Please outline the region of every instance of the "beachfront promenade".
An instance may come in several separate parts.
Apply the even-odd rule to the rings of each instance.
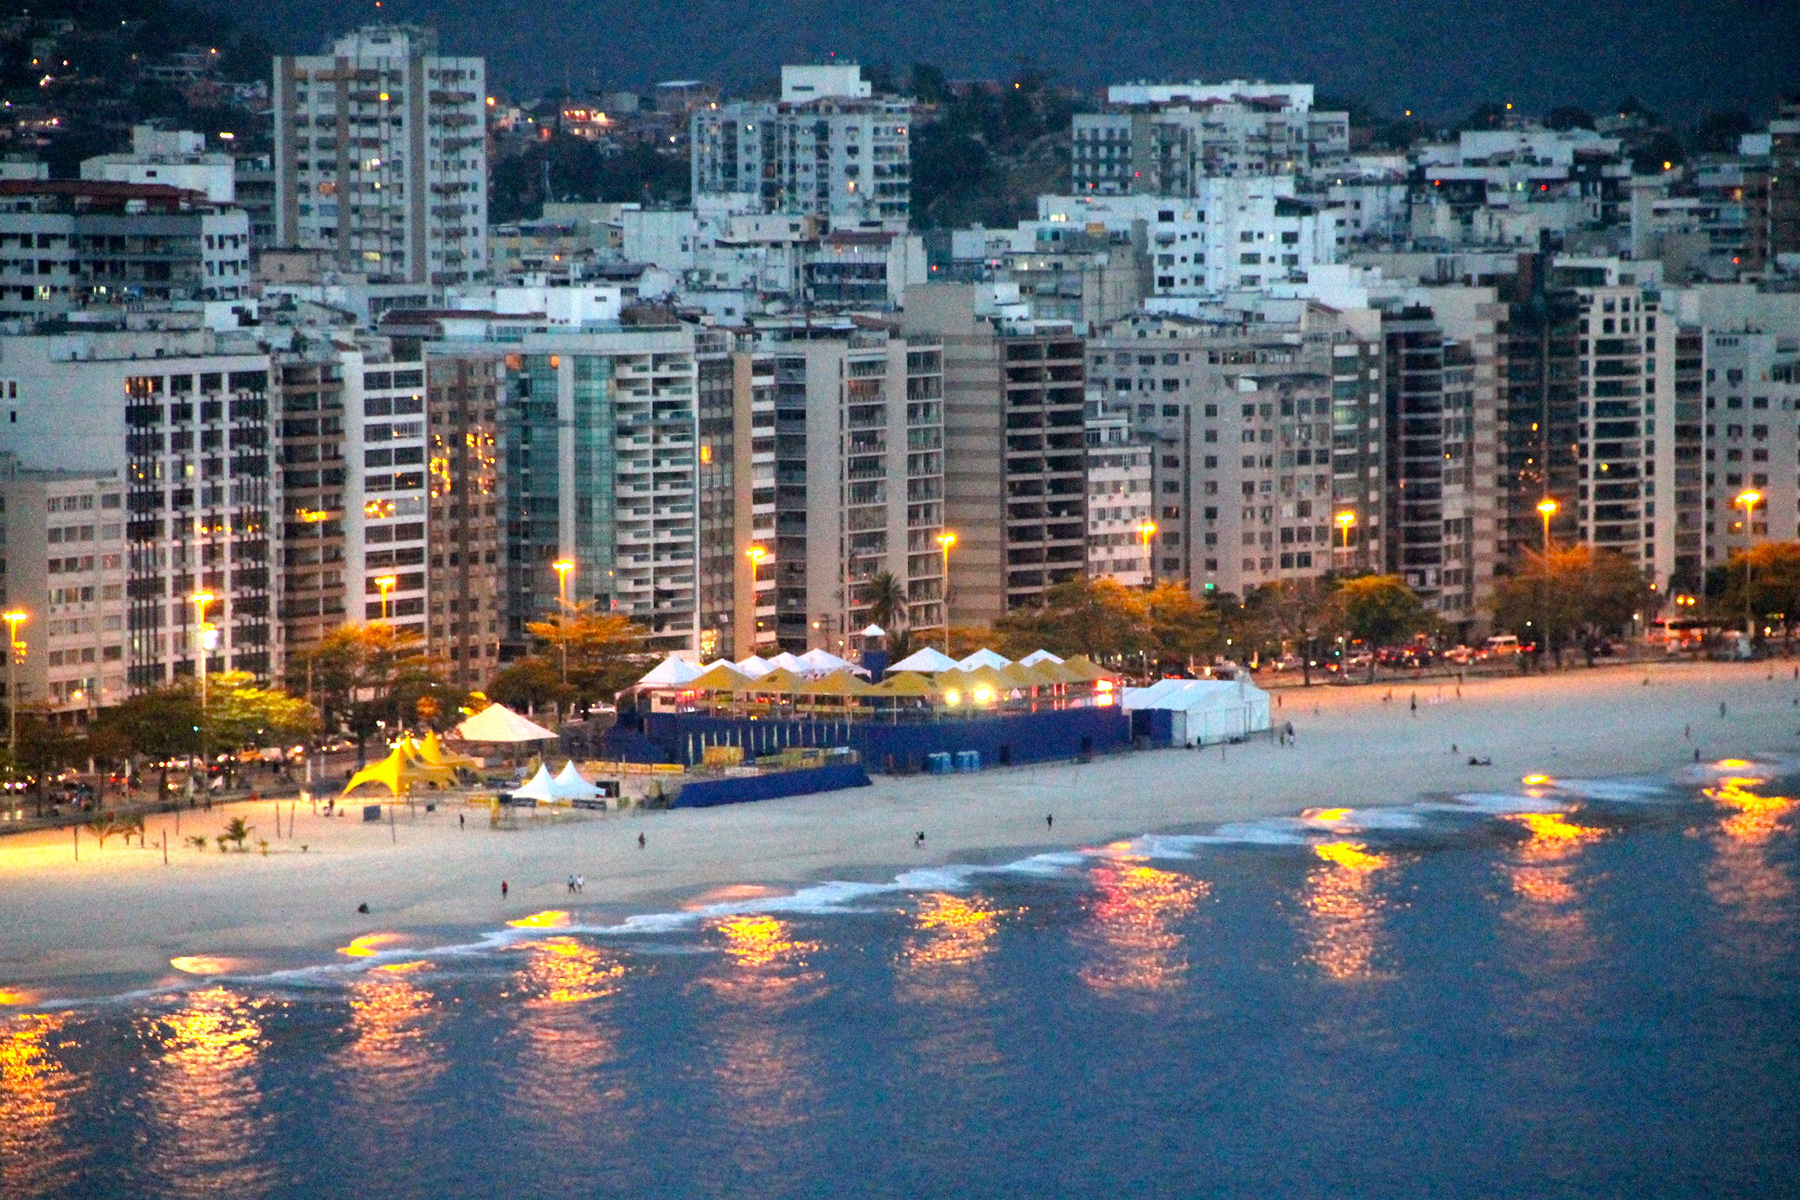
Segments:
[[[13,917],[0,930],[0,988],[120,971],[155,974],[181,954],[262,955],[337,945],[371,931],[479,929],[546,908],[603,907],[609,922],[620,906],[663,907],[730,884],[780,887],[828,877],[885,878],[912,865],[988,858],[1324,806],[1394,804],[1429,794],[1516,788],[1521,775],[1540,772],[1565,777],[1667,771],[1703,758],[1800,749],[1800,684],[1780,661],[1773,664],[1668,664],[1486,680],[1422,682],[1360,688],[1283,689],[1273,720],[1296,727],[1293,746],[1266,740],[1200,751],[1163,750],[946,777],[879,777],[871,788],[712,809],[613,814],[489,829],[485,810],[470,811],[465,828],[455,807],[399,812],[394,826],[313,815],[301,804],[290,838],[287,801],[236,804],[182,816],[182,836],[217,833],[235,815],[255,826],[248,855],[179,845],[172,816],[149,820],[146,850],[111,839],[102,850],[86,834],[76,863],[67,829],[0,838],[0,906]],[[568,896],[565,881],[572,872],[586,875],[585,893]],[[274,837],[276,802],[280,805],[283,836]],[[1492,758],[1492,767],[1468,766],[1469,757]],[[267,856],[254,850],[257,837],[271,841]],[[167,830],[169,864],[158,846]]]

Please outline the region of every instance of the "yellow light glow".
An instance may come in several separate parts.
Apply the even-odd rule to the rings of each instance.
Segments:
[[[745,553],[754,566],[758,566],[769,556],[767,549],[759,545],[754,545],[746,549]]]
[[[729,917],[719,921],[715,927],[726,939],[725,952],[737,966],[748,968],[766,967],[785,959],[800,958],[819,949],[818,943],[795,941],[787,925],[774,917],[762,914]]]
[[[404,940],[400,934],[388,932],[363,935],[352,939],[349,945],[339,948],[337,952],[349,957],[370,957],[379,952],[381,947],[391,945]]]
[[[1553,777],[1540,773],[1528,775],[1522,778],[1522,783],[1528,786],[1542,786],[1554,783]]]
[[[208,955],[190,955],[171,958],[170,967],[187,974],[200,975],[210,975],[229,974],[239,966],[239,960],[224,956]]]
[[[937,543],[946,551],[957,545],[957,535],[953,532],[949,531],[945,531],[936,536]]]
[[[1077,971],[1082,983],[1098,992],[1142,996],[1178,988],[1189,965],[1175,922],[1210,892],[1210,884],[1190,876],[1134,864],[1127,858],[1093,872],[1095,896],[1091,904],[1091,921],[1075,931],[1076,940],[1091,945],[1091,960]]]
[[[557,936],[529,943],[522,947],[532,952],[532,958],[523,975],[539,993],[537,1004],[564,1004],[595,1000],[616,993],[626,972],[625,966],[593,946],[569,936]]]
[[[1734,499],[1734,506],[1745,508],[1747,513],[1764,498],[1761,493],[1753,489],[1747,489]]]
[[[984,686],[978,686],[973,693],[973,699],[976,704],[986,704],[991,702],[994,697],[994,692],[992,688]]]
[[[1715,765],[1721,769],[1734,770],[1741,770],[1754,766],[1750,761],[1736,758],[1720,759]]]
[[[1357,517],[1355,513],[1350,511],[1341,511],[1334,516],[1334,523],[1342,530],[1347,530],[1357,524]]]
[[[399,974],[407,974],[429,969],[433,965],[424,959],[404,962],[377,965],[373,970]]]
[[[1345,808],[1329,808],[1309,811],[1303,814],[1309,820],[1324,823],[1336,823],[1344,821],[1352,810]]]
[[[1389,860],[1380,854],[1368,852],[1366,846],[1360,843],[1340,842],[1314,844],[1313,849],[1318,858],[1358,873],[1373,871],[1389,865]]]
[[[945,692],[945,701],[947,705],[954,706],[961,703],[961,694],[956,690],[952,689]]]
[[[1536,506],[1536,510],[1542,515],[1546,517],[1553,516],[1560,508],[1558,502],[1551,498],[1547,497]]]
[[[31,1003],[34,997],[33,993],[17,989],[0,988],[0,1006],[19,1006]]]
[[[921,936],[910,940],[902,954],[904,963],[913,967],[937,967],[968,964],[992,950],[991,940],[997,931],[1000,913],[975,901],[944,893],[931,893],[920,898],[915,924]]]
[[[570,913],[559,910],[546,910],[508,921],[507,925],[511,927],[532,929],[539,928],[554,928],[565,927],[570,924]]]
[[[1534,839],[1549,842],[1565,842],[1589,840],[1600,837],[1603,831],[1575,825],[1557,813],[1520,813],[1508,815],[1507,819],[1523,825],[1530,830]]]

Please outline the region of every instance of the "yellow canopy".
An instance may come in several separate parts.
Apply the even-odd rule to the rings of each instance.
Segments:
[[[1008,687],[1019,688],[1029,688],[1045,686],[1050,682],[1043,677],[1032,667],[1015,662],[998,670],[998,674],[1006,681]]]
[[[752,692],[765,692],[789,694],[804,690],[808,680],[785,667],[777,667],[759,678],[751,680],[746,689]]]
[[[416,756],[427,765],[454,768],[461,767],[475,769],[477,765],[473,758],[458,754],[451,754],[445,751],[435,730],[428,730],[423,740],[415,743]]]
[[[750,677],[721,661],[693,680],[683,685],[684,689],[707,691],[748,691],[754,682]]]
[[[815,695],[848,696],[866,695],[871,691],[871,687],[845,669],[841,668],[822,677],[810,681],[798,690]]]
[[[870,690],[870,694],[879,695],[917,697],[927,697],[941,693],[942,689],[920,673],[906,671],[888,676],[879,684],[873,686]]]
[[[368,765],[353,776],[344,789],[346,795],[360,785],[366,783],[379,784],[388,788],[396,796],[408,791],[417,783],[434,782],[447,786],[455,782],[452,768],[424,763],[416,758],[409,750],[407,741],[394,746],[389,755],[379,762]]]
[[[1065,673],[1071,675],[1076,681],[1090,682],[1112,678],[1113,674],[1100,667],[1084,655],[1077,655],[1068,659],[1061,665]]]

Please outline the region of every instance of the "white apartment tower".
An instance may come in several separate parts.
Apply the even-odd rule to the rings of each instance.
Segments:
[[[435,31],[407,26],[369,26],[343,36],[325,56],[277,56],[274,67],[277,244],[335,251],[339,268],[387,282],[464,283],[487,270],[487,182],[485,64],[482,58],[437,55]]]

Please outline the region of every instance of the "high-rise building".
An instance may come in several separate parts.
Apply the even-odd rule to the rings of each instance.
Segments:
[[[922,637],[943,627],[944,460],[943,362],[936,338],[877,329],[797,324],[765,333],[765,347],[773,354],[776,368],[775,418],[776,540],[773,567],[778,636],[783,647],[795,652],[822,647],[840,654],[856,646],[851,637],[869,623],[869,582],[884,571],[902,588],[905,626]]]
[[[327,345],[310,352],[276,355],[272,363],[280,500],[276,514],[281,585],[277,610],[281,631],[281,643],[288,662],[297,662],[317,646],[326,633],[349,619],[345,573],[347,468],[343,365],[334,349]]]
[[[411,346],[397,354],[385,338],[364,337],[339,350],[344,380],[346,485],[344,491],[346,601],[352,620],[386,621],[400,631],[423,639],[426,634],[427,421],[424,361]]]
[[[479,350],[466,352],[447,342],[426,343],[429,514],[427,522],[429,545],[427,588],[430,600],[430,648],[435,656],[447,660],[447,680],[458,688],[481,688],[499,665],[506,558],[498,457],[498,410],[507,386],[504,355]]]
[[[8,338],[0,390],[8,417],[0,427],[0,451],[10,452],[25,468],[115,475],[123,484],[126,688],[138,691],[196,671],[203,624],[214,631],[207,654],[209,671],[239,670],[267,680],[279,667],[279,648],[271,627],[273,491],[270,478],[269,357],[252,345],[238,346],[206,332],[150,331]],[[105,553],[97,548],[76,554],[76,578],[58,587],[99,588],[95,595],[104,605],[109,584],[88,573],[105,569]],[[98,521],[95,538],[113,522]]]
[[[368,26],[339,38],[325,56],[278,56],[274,62],[276,234],[280,246],[331,250],[341,270],[359,272],[379,282],[464,283],[488,270],[485,60],[438,55],[435,31],[408,26]]]
[[[1119,410],[1102,410],[1098,401],[1092,401],[1086,423],[1088,479],[1088,575],[1094,578],[1109,577],[1129,587],[1149,584],[1154,578],[1155,497],[1151,462],[1154,451],[1147,441],[1133,434],[1128,416]]]
[[[944,525],[958,538],[951,560],[949,615],[952,624],[988,624],[1011,610],[1037,603],[1047,588],[1085,576],[1088,534],[1084,343],[1068,323],[1032,321],[993,303],[993,288],[980,285],[933,284],[908,289],[905,318],[907,335],[928,334],[942,339],[944,403]]]
[[[722,654],[737,660],[774,649],[776,641],[776,364],[768,349],[758,350],[748,335],[719,329],[697,334],[698,434],[699,598],[702,654],[709,658]]]
[[[834,229],[907,230],[910,207],[910,145],[908,133],[914,105],[905,98],[875,97],[857,66],[784,67],[781,101],[740,101],[695,109],[691,119],[692,196],[737,195],[766,212],[820,216]]]

